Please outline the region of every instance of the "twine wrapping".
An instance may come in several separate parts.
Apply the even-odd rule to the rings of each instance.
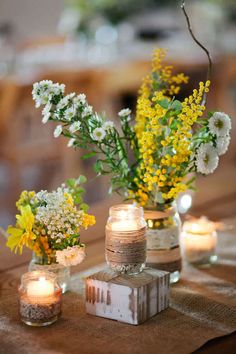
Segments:
[[[145,263],[146,257],[146,237],[145,239],[146,226],[138,230],[124,231],[113,231],[106,227],[106,246],[105,244],[106,251],[106,255],[107,261],[111,263],[115,263],[119,265],[140,264]]]

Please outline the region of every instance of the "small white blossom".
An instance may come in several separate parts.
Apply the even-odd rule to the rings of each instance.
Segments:
[[[50,117],[51,117],[51,113],[50,110],[52,109],[52,105],[49,101],[49,103],[47,103],[42,112],[43,117],[42,120],[43,124],[47,123]]]
[[[110,130],[114,128],[114,122],[112,121],[107,121],[103,124],[103,128],[106,130]]]
[[[117,114],[121,117],[126,117],[130,116],[131,112],[132,111],[128,108],[124,109],[123,109]]]
[[[61,99],[57,105],[57,109],[61,109],[65,108],[68,104],[72,102],[72,100],[75,95],[75,93],[71,93],[67,95]]]
[[[64,93],[65,87],[65,85],[63,84],[54,83],[50,80],[42,80],[42,81],[34,83],[32,92],[33,100],[35,100],[35,104],[37,108],[41,106],[42,105],[46,104],[50,101],[53,96],[56,96]]]
[[[69,107],[64,113],[64,117],[67,121],[71,121],[75,116],[76,115],[76,111],[75,107]]]
[[[68,142],[67,147],[72,147],[74,144],[76,140],[77,139],[71,138]]]
[[[93,112],[93,107],[88,105],[88,106],[85,107],[82,113],[82,118],[83,118],[92,114]]]
[[[231,121],[230,117],[226,114],[222,112],[215,112],[211,118],[209,120],[209,124],[208,124],[210,132],[218,136],[227,136],[229,133],[231,129]]]
[[[105,138],[106,134],[106,132],[103,128],[99,127],[97,128],[95,128],[92,134],[92,138],[97,141],[101,141]]]
[[[69,126],[69,130],[72,134],[73,133],[79,130],[81,125],[82,124],[78,121],[77,121],[73,123],[72,123],[70,127]]]
[[[85,252],[84,247],[76,246],[72,246],[74,247],[68,247],[65,249],[56,251],[56,259],[58,263],[63,265],[64,266],[74,266],[81,263],[84,259],[86,255],[85,256]]]
[[[81,104],[84,105],[86,104],[86,95],[84,94],[80,94],[75,97],[74,98],[73,103],[77,105]]]
[[[196,162],[197,172],[204,174],[208,174],[213,173],[213,171],[217,168],[219,160],[216,149],[209,143],[205,143],[207,144],[202,144],[198,149],[196,156]]]
[[[61,125],[59,125],[55,128],[54,133],[54,137],[56,138],[60,136],[63,130],[63,129]]]
[[[218,137],[217,139],[217,143],[216,147],[218,155],[220,156],[226,153],[228,149],[230,142],[230,136],[228,135],[229,136],[222,137]]]

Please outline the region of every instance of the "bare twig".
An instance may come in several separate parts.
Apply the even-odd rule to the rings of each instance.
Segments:
[[[208,60],[208,68],[207,73],[206,80],[209,80],[211,75],[212,67],[212,61],[210,53],[206,47],[198,40],[193,32],[191,25],[190,20],[185,8],[185,0],[182,0],[181,8],[183,12],[186,19],[189,32],[191,36],[197,45],[206,53]],[[205,105],[206,103],[206,94],[205,92],[203,96],[202,103],[200,104]]]

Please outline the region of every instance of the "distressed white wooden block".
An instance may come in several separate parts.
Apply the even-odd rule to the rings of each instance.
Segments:
[[[86,312],[90,314],[136,325],[142,323],[158,313],[168,307],[169,303],[169,272],[148,268],[138,275],[118,275],[110,269],[105,269],[86,278]]]

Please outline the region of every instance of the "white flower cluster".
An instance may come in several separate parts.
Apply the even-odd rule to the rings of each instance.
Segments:
[[[207,143],[201,144],[197,151],[196,156],[196,165],[197,171],[203,174],[209,174],[213,172],[217,168],[219,161],[219,156],[225,154],[228,149],[229,143],[230,143],[230,139],[231,121],[228,115],[222,112],[215,112],[209,120],[208,127],[211,134],[215,137],[216,141],[216,147],[214,147],[212,143]]]
[[[48,237],[49,237],[57,243],[60,243],[66,236],[64,235],[72,235],[77,233],[78,226],[82,225],[81,217],[84,211],[78,211],[75,207],[68,204],[67,199],[68,198],[65,189],[59,188],[57,190],[50,193],[46,191],[42,191],[36,194],[35,198],[39,201],[42,206],[38,207],[36,216],[36,220],[43,224],[46,228]]]
[[[58,263],[63,265],[66,266],[74,266],[81,263],[84,259],[86,255],[85,252],[84,247],[78,246],[74,246],[72,247],[68,247],[65,249],[56,251],[56,259]]]
[[[84,119],[87,119],[90,123],[88,124],[90,136],[94,141],[101,142],[104,140],[108,132],[111,132],[114,127],[114,123],[111,121],[105,121],[95,112],[93,112],[93,107],[88,104],[85,94],[76,95],[75,93],[71,93],[63,97],[65,89],[65,85],[60,85],[49,80],[45,80],[38,83],[38,82],[33,85],[32,95],[36,103],[36,107],[40,107],[41,105],[45,105],[41,115],[43,115],[42,122],[47,123],[50,118],[55,121],[65,123],[72,136],[68,143],[68,147],[72,147],[76,145],[76,135],[73,135],[81,130],[82,124]],[[131,110],[127,108],[122,110],[117,114],[123,119],[130,120]],[[54,137],[57,138],[63,133],[63,123],[56,126],[54,133]]]
[[[45,105],[49,103],[53,96],[57,96],[63,94],[65,89],[65,85],[63,84],[54,83],[50,80],[42,80],[44,81],[37,82],[33,84],[32,96],[35,101],[35,105],[38,109],[41,105]]]

